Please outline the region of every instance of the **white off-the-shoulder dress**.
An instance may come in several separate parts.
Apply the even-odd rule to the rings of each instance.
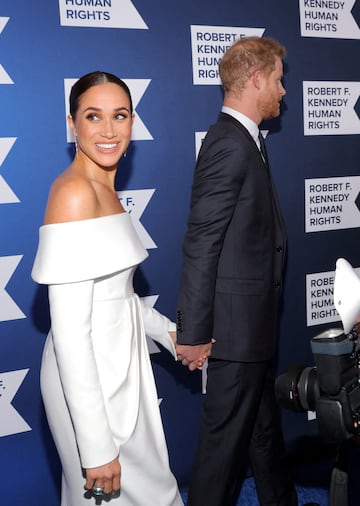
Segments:
[[[62,506],[78,506],[95,504],[95,498],[85,498],[83,468],[92,468],[109,462],[119,455],[122,471],[120,496],[111,498],[109,504],[125,506],[178,506],[183,504],[175,478],[170,469],[153,373],[147,346],[146,335],[158,341],[176,357],[174,345],[167,331],[175,329],[175,325],[155,310],[143,304],[133,289],[133,274],[138,264],[147,257],[147,253],[138,237],[128,214],[122,213],[93,219],[41,226],[39,233],[39,244],[32,272],[33,279],[39,283],[49,285],[51,328],[45,344],[41,369],[41,389],[49,425],[62,463]]]

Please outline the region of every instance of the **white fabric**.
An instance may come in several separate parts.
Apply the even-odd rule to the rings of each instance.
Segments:
[[[129,214],[121,213],[93,219],[40,226],[39,235],[39,244],[32,272],[33,279],[41,284],[51,284],[71,282],[97,278],[138,264],[145,259],[148,255],[135,231]]]
[[[251,119],[245,115],[241,113],[241,112],[227,106],[222,106],[221,111],[233,117],[246,128],[252,137],[258,148],[261,153],[261,148],[259,140],[259,129],[257,124]]]
[[[175,330],[175,325],[155,310],[145,306],[134,292],[132,281],[135,264],[147,255],[131,225],[131,219],[126,213],[96,219],[41,227],[39,246],[32,275],[36,281],[49,284],[49,297],[52,327],[45,345],[41,370],[41,388],[49,424],[63,466],[62,495],[62,506],[94,505],[96,500],[84,498],[82,467],[95,467],[110,461],[118,455],[122,468],[122,486],[120,496],[110,500],[110,506],[178,506],[183,504],[173,475],[170,470],[152,368],[146,342],[146,334],[160,342],[177,357],[168,330]],[[70,238],[74,249],[69,253],[68,242]],[[109,273],[109,266],[116,270]]]
[[[334,304],[342,320],[344,331],[346,334],[350,332],[355,324],[360,321],[360,280],[357,274],[349,262],[343,258],[339,258],[336,262],[335,278],[334,285]]]

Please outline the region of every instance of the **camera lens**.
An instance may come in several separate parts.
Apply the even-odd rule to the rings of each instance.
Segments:
[[[275,383],[275,393],[277,401],[279,405],[293,411],[302,412],[310,410],[315,410],[315,402],[319,395],[319,391],[316,372],[316,368],[307,366],[302,364],[295,364],[290,366],[288,372],[277,377]]]

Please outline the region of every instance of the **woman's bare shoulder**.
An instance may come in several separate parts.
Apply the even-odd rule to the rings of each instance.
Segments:
[[[97,215],[97,197],[93,187],[89,180],[82,176],[71,171],[66,170],[53,182],[50,191],[44,220],[45,224],[58,223],[95,218]]]

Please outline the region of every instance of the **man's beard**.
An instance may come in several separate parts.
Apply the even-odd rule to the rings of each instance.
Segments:
[[[279,101],[272,96],[270,97],[268,93],[266,96],[260,96],[257,101],[257,106],[263,120],[270,119],[279,116],[280,112],[280,108]]]

